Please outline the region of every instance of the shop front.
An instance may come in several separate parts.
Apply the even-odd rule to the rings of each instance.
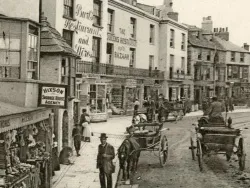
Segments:
[[[39,109],[27,111],[23,110],[16,113],[9,114],[6,116],[0,116],[0,187],[11,188],[51,188],[52,164],[51,156],[52,146],[53,117],[51,109],[39,108]],[[9,109],[13,108],[13,105],[11,105]],[[17,111],[14,108],[13,111]]]

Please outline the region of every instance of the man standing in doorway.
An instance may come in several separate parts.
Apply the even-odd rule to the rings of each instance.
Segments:
[[[100,139],[101,143],[98,148],[97,163],[97,169],[98,167],[100,172],[99,175],[101,188],[112,188],[112,173],[114,173],[114,166],[112,161],[115,157],[115,154],[114,147],[108,143],[107,142],[107,138],[108,138],[105,133],[101,133]],[[106,179],[107,181],[107,186],[106,183]]]

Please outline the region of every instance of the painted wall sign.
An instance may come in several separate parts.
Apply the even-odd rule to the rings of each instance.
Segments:
[[[132,88],[137,86],[137,80],[133,79],[126,79],[126,87],[128,87]]]
[[[40,106],[49,107],[53,107],[66,108],[67,106],[67,86],[58,85],[54,84],[40,84],[39,87],[39,95],[38,100],[39,98],[38,105]]]
[[[116,42],[122,44],[128,45],[130,46],[134,46],[135,48],[136,44],[136,40],[132,39],[122,38],[123,37],[118,37],[113,34],[108,33],[107,36],[107,40],[109,41]]]

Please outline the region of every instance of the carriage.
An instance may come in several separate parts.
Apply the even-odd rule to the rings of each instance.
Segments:
[[[171,121],[171,120],[176,121],[178,119],[182,119],[185,113],[185,111],[184,104],[181,102],[172,102],[164,101],[161,109],[163,110],[159,110],[159,114],[161,118],[161,120],[162,122]],[[171,119],[170,116],[171,114],[174,118]]]
[[[222,154],[226,156],[227,161],[229,161],[232,155],[235,154],[238,156],[239,168],[240,170],[244,170],[245,166],[245,159],[246,155],[244,145],[244,140],[241,134],[241,130],[232,128],[232,121],[230,117],[227,124],[224,120],[218,120],[214,122],[208,121],[207,117],[201,117],[198,121],[198,125],[195,125],[196,135],[196,146],[194,146],[194,140],[190,137],[190,142],[191,146],[188,148],[191,149],[192,159],[195,160],[195,148],[196,150],[196,154],[198,161],[200,171],[204,170],[203,169],[203,156],[208,156],[213,155]]]
[[[166,165],[167,160],[168,156],[168,142],[167,138],[165,134],[166,128],[163,128],[163,123],[160,123],[154,122],[152,123],[141,123],[133,125],[127,128],[128,138],[134,138],[139,145],[139,150],[142,151],[157,151],[158,153],[159,160],[162,167]]]

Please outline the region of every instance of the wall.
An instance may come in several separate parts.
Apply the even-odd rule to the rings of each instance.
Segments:
[[[60,70],[61,61],[61,57],[57,55],[42,55],[40,59],[41,64],[40,67],[40,80],[45,81],[56,84],[60,84],[61,83],[60,76],[61,71]]]
[[[15,17],[28,18],[34,21],[39,22],[39,0],[21,0],[23,1],[17,0],[0,0],[0,14],[3,14],[10,17]]]
[[[134,11],[133,12],[127,8],[119,7],[113,5],[109,5],[109,9],[114,10],[114,31],[113,35],[117,41],[115,42],[108,39],[108,43],[109,42],[114,44],[114,53],[115,53],[113,61],[115,65],[118,65],[128,67],[130,60],[130,48],[136,48],[136,56],[135,67],[140,68],[149,69],[149,55],[154,55],[154,62],[155,66],[153,67],[158,67],[159,35],[159,23],[151,19],[141,16]],[[130,18],[132,17],[136,19],[136,46],[133,45],[123,44],[120,39],[130,39]],[[150,24],[155,25],[155,37],[154,44],[149,44],[150,28]]]

